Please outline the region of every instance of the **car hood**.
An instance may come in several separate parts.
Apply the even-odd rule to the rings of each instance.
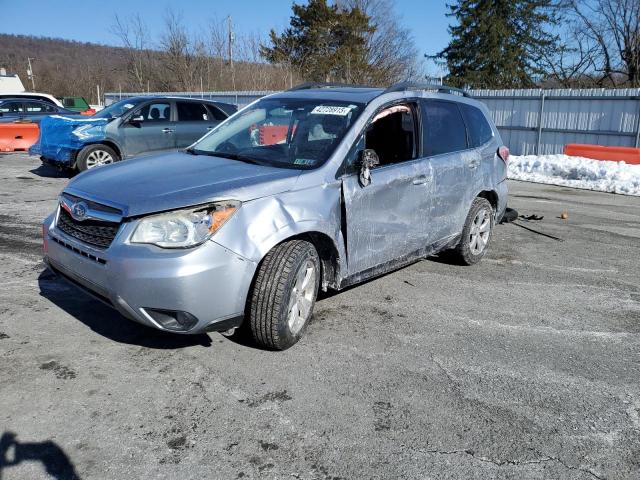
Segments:
[[[301,172],[298,170],[261,166],[213,156],[193,155],[182,152],[170,152],[121,162],[87,171],[74,178],[65,190],[74,195],[117,206],[122,210],[125,217],[130,217],[207,203],[214,200],[231,199],[246,201],[290,190]]]

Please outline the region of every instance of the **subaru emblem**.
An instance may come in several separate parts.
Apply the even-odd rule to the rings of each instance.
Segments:
[[[71,208],[71,213],[73,218],[80,221],[85,219],[87,214],[88,207],[86,203],[82,202],[78,202],[78,203],[73,204]]]

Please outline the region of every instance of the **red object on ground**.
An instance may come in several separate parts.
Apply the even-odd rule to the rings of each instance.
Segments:
[[[80,111],[81,115],[90,116],[94,115],[96,112],[96,110],[92,108],[91,108],[81,112]]]
[[[564,155],[575,156],[599,160],[616,161],[623,161],[629,164],[640,164],[640,148],[624,147],[608,147],[596,145],[582,144],[567,144],[564,149]]]
[[[37,124],[33,123],[2,123],[0,126],[0,152],[26,151],[37,141],[39,133],[39,128]]]

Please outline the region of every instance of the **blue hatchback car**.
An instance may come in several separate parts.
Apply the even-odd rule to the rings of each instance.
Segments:
[[[31,155],[41,155],[42,162],[60,167],[82,171],[146,153],[186,148],[236,111],[235,105],[199,99],[171,97],[144,96],[124,99],[107,107],[91,117],[56,116],[44,119],[41,123],[39,140],[30,150]]]

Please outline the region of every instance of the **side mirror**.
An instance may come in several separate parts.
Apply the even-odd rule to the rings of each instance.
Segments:
[[[379,164],[379,158],[375,150],[371,149],[365,149],[360,152],[360,159],[359,163],[360,167],[359,178],[359,182],[363,188],[367,186],[371,183],[371,174],[370,169]]]
[[[137,115],[130,118],[129,123],[136,125],[138,125],[143,122],[144,122],[144,117],[141,115]]]

